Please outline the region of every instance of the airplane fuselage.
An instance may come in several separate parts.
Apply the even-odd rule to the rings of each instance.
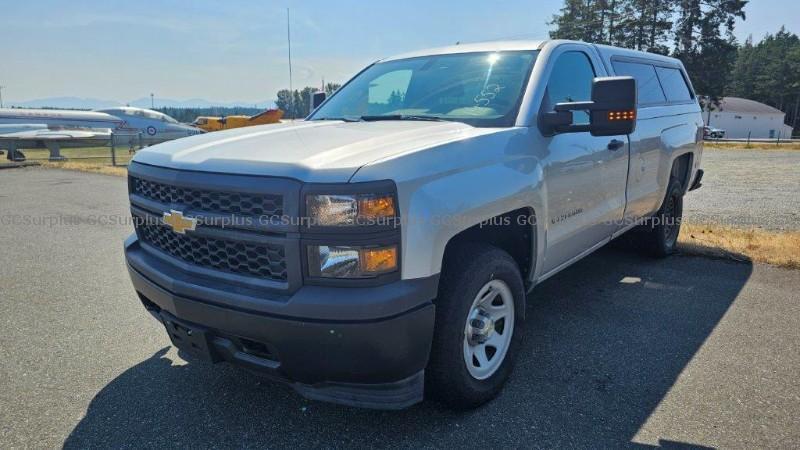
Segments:
[[[152,145],[167,141],[202,133],[201,129],[180,123],[165,114],[147,109],[127,107],[119,107],[98,111],[88,111],[33,109],[0,109],[0,137],[13,131],[8,127],[22,127],[29,129],[43,126],[50,130],[110,130],[113,134],[115,143],[122,145]],[[17,140],[18,148],[41,148],[44,144],[33,139]],[[85,145],[86,141],[64,139],[59,145],[63,147]]]
[[[0,112],[0,125],[17,125],[42,124],[51,129],[109,129],[114,130],[122,125],[123,120],[112,115],[100,112],[88,111],[32,109],[2,108]]]
[[[136,139],[140,139],[143,144],[150,145],[203,133],[205,131],[198,128],[180,123],[168,115],[153,110],[129,107],[121,107],[101,110],[97,111],[108,114],[118,118],[124,122],[120,130],[137,134]]]

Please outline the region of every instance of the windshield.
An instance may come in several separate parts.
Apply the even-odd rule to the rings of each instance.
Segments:
[[[497,127],[513,125],[532,66],[538,51],[508,51],[437,55],[390,61],[374,64],[355,77],[310,116],[309,120],[378,120],[382,117],[388,120],[404,120],[435,119],[457,121],[480,127]]]

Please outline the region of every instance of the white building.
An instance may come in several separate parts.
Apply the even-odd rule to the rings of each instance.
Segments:
[[[736,139],[746,139],[749,133],[751,139],[789,139],[792,135],[792,128],[784,123],[785,113],[768,105],[751,100],[735,97],[724,97],[719,106],[710,111],[704,111],[703,118],[707,126],[725,130],[725,138]]]

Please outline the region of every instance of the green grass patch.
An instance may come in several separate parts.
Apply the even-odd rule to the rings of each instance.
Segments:
[[[787,141],[778,143],[752,142],[748,144],[745,142],[724,142],[704,141],[704,148],[708,149],[731,150],[800,150],[800,142]]]

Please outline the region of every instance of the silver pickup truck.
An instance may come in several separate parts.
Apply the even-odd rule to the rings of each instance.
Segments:
[[[700,186],[703,125],[698,101],[680,61],[658,55],[586,43],[554,40],[477,43],[420,51],[381,60],[365,68],[330,97],[314,96],[314,110],[305,120],[200,135],[158,145],[137,153],[129,167],[129,195],[136,232],[124,244],[132,284],[145,308],[163,323],[173,344],[186,355],[213,362],[225,361],[290,384],[305,397],[370,408],[403,408],[422,400],[425,394],[457,408],[474,407],[496,396],[509,376],[523,340],[526,297],[536,285],[629,230],[641,247],[656,257],[674,252],[685,193]]]

